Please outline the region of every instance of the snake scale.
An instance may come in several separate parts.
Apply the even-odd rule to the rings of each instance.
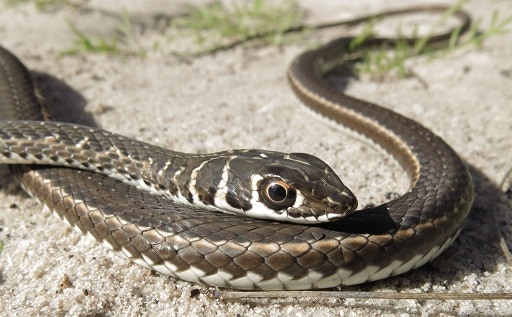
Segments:
[[[317,49],[303,53],[292,62],[287,74],[292,88],[304,103],[323,115],[372,139],[399,161],[411,180],[410,189],[403,195],[382,205],[356,211],[357,200],[324,162],[309,154],[248,150],[235,150],[202,155],[173,152],[95,128],[47,121],[49,117],[33,86],[29,72],[16,57],[4,49],[0,49],[0,163],[9,164],[27,192],[70,224],[145,267],[187,281],[228,288],[273,290],[284,289],[315,289],[362,283],[400,274],[423,265],[443,252],[458,235],[472,205],[473,185],[468,169],[455,152],[440,138],[418,123],[377,105],[347,96],[328,83],[324,77],[350,50],[351,38],[339,38]],[[462,21],[461,30],[465,31],[471,22],[466,13],[458,10],[454,15]],[[374,38],[366,40],[364,46],[392,44],[392,39]],[[445,41],[449,35],[444,34],[431,37],[431,42]],[[445,7],[428,7],[420,10],[443,12]],[[407,9],[385,14],[400,14],[414,11]]]

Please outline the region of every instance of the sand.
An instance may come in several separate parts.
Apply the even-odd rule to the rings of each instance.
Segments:
[[[90,124],[179,151],[204,153],[233,148],[254,148],[313,153],[328,162],[359,197],[361,205],[383,202],[390,193],[405,192],[409,182],[400,167],[375,145],[311,114],[294,96],[287,84],[286,69],[292,59],[316,40],[326,41],[341,31],[314,32],[301,41],[281,46],[250,45],[198,58],[184,59],[172,54],[178,44],[168,39],[162,26],[165,20],[186,11],[185,1],[152,1],[151,9],[144,1],[108,1],[87,1],[82,9],[63,7],[48,12],[37,10],[31,3],[8,7],[3,1],[0,11],[0,43],[12,51],[31,69],[54,108],[60,109],[58,118]],[[74,231],[23,193],[3,166],[0,171],[0,239],[5,244],[0,259],[0,309],[5,316],[47,315],[236,316],[281,316],[442,315],[512,315],[512,301],[340,299],[303,298],[223,301],[209,295],[215,289],[176,280],[144,269]],[[364,292],[469,293],[512,292],[512,265],[500,248],[498,232],[502,230],[506,244],[512,245],[510,212],[512,180],[510,175],[512,138],[512,33],[492,37],[480,48],[469,46],[432,61],[421,58],[407,64],[414,77],[377,81],[366,79],[350,81],[347,93],[375,102],[421,122],[445,139],[470,166],[476,183],[476,201],[464,230],[454,245],[430,264],[402,276],[359,286],[347,287],[341,290]],[[71,47],[75,38],[66,21],[71,21],[87,34],[109,37],[120,23],[116,16],[124,11],[133,19],[137,44],[148,50],[145,57],[87,53],[59,58],[59,53]],[[400,6],[400,1],[334,1],[300,1],[309,22],[329,21]],[[501,18],[512,16],[512,4],[507,1],[472,0],[464,7],[486,27],[497,9]]]

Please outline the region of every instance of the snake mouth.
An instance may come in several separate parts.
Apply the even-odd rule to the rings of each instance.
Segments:
[[[333,221],[338,220],[351,214],[355,212],[358,205],[358,201],[356,197],[348,188],[344,188],[344,189],[339,196],[337,200],[334,200],[329,197],[325,198],[323,202],[330,210],[329,215],[330,215],[329,219]]]
[[[327,197],[321,200],[312,198],[305,198],[301,206],[288,208],[287,213],[290,220],[289,221],[293,222],[310,223],[308,224],[331,222],[338,221],[350,215],[356,211],[358,203],[357,198],[347,188],[338,195],[337,200]]]

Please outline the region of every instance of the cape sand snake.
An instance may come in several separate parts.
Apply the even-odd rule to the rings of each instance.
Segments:
[[[331,62],[349,51],[350,38],[340,38],[316,50],[306,52],[293,61],[288,74],[292,88],[307,105],[334,120],[371,138],[394,156],[410,175],[411,189],[401,197],[376,207],[354,212],[351,194],[324,163],[313,157],[303,154],[276,154],[268,152],[230,152],[222,157],[175,154],[180,158],[172,161],[153,159],[158,156],[145,150],[161,151],[149,146],[139,152],[129,140],[96,129],[84,140],[90,129],[57,124],[14,121],[0,123],[1,154],[5,163],[68,164],[107,173],[122,172],[118,178],[171,196],[175,194],[190,205],[183,205],[146,193],[119,181],[97,173],[69,168],[21,165],[11,167],[20,176],[23,187],[33,196],[70,223],[141,265],[184,280],[237,289],[309,289],[361,283],[403,273],[422,265],[439,255],[457,236],[472,204],[473,190],[471,178],[463,162],[446,143],[418,123],[376,105],[347,96],[325,82],[322,74],[331,69]],[[194,207],[189,203],[220,204],[246,186],[252,188],[242,201],[223,203],[247,211],[263,198],[260,191],[263,181],[251,176],[252,161],[238,157],[247,154],[260,159],[277,156],[277,168],[267,161],[263,166],[272,165],[272,181],[282,181],[277,175],[284,170],[285,177],[307,178],[317,185],[284,182],[285,189],[293,191],[292,197],[284,196],[285,203],[312,202],[313,207],[306,210],[318,218],[323,209],[317,205],[323,202],[325,210],[334,209],[339,220],[313,225],[272,222],[229,215]],[[0,113],[2,120],[45,120],[46,116],[34,92],[29,72],[14,56],[2,49],[0,53]],[[211,180],[216,188],[226,188],[218,192],[197,189],[204,178]],[[82,161],[90,152],[78,154],[69,149],[78,148],[95,151],[96,163]],[[171,188],[151,183],[163,175],[174,178]],[[464,12],[458,11],[455,15],[462,20],[462,31],[468,28],[470,19]],[[143,164],[145,155],[150,167],[165,166],[171,172],[159,174]],[[369,39],[365,45],[377,45],[393,42],[387,39]],[[177,177],[178,163],[183,165],[189,179]],[[445,41],[447,35],[431,37],[432,42]],[[445,7],[429,7],[423,9],[438,12],[445,11]],[[221,175],[240,169],[235,178]],[[203,169],[205,162],[213,162],[213,169]],[[236,179],[248,180],[235,186],[230,183]],[[149,169],[150,177],[138,173]],[[391,14],[406,13],[412,10],[399,10]],[[107,161],[106,167],[94,164]],[[65,148],[61,145],[65,143],[75,144]],[[115,164],[106,159],[119,159]],[[319,169],[325,173],[317,176]]]

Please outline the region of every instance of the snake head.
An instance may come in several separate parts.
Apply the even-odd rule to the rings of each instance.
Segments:
[[[288,154],[268,151],[244,150],[239,150],[227,161],[227,181],[223,191],[227,205],[232,212],[241,213],[250,217],[298,223],[316,223],[336,221],[354,212],[357,206],[357,199],[327,164],[315,156],[301,153],[292,153]]]

